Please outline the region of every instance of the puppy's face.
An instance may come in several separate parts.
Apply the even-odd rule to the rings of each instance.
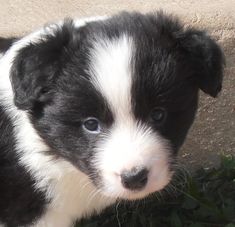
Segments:
[[[114,198],[134,199],[141,198],[151,193],[162,189],[169,183],[174,170],[173,166],[176,154],[184,139],[193,121],[197,106],[197,96],[199,87],[214,97],[221,87],[222,69],[222,55],[220,49],[210,38],[198,31],[184,31],[177,21],[161,15],[120,14],[122,15],[102,21],[89,23],[83,27],[77,28],[70,23],[66,23],[51,35],[44,37],[40,43],[31,43],[21,50],[15,60],[12,71],[12,81],[15,94],[15,102],[18,107],[28,111],[33,125],[45,142],[49,145],[51,154],[69,161],[81,171],[88,175],[93,183],[101,193]]]

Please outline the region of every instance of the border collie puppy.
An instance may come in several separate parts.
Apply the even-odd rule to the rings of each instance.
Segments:
[[[76,220],[100,211],[118,199],[131,200],[139,199],[164,188],[170,181],[174,172],[174,164],[177,152],[183,142],[194,119],[197,106],[199,89],[214,97],[218,94],[221,88],[223,69],[223,54],[218,45],[206,33],[190,28],[185,29],[176,18],[159,13],[150,14],[130,13],[122,13],[115,16],[84,20],[67,20],[46,27],[22,38],[14,39],[1,39],[0,43],[2,56],[0,62],[0,219],[0,225],[9,227],[24,226],[69,227]]]

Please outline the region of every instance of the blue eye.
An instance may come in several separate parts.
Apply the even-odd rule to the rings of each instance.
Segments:
[[[159,124],[163,123],[166,117],[166,111],[164,109],[160,108],[156,108],[152,111],[151,116],[152,119],[155,123]]]
[[[83,123],[83,127],[88,131],[92,133],[99,133],[100,131],[100,124],[98,120],[99,119],[93,118],[90,118],[86,119]]]

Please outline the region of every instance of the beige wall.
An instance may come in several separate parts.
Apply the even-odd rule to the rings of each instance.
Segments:
[[[189,164],[207,166],[218,162],[218,153],[235,154],[235,0],[144,0],[118,0],[114,1],[108,0],[95,0],[91,1],[85,0],[48,0],[0,0],[0,36],[20,35],[25,34],[35,29],[48,22],[56,21],[66,17],[79,17],[111,14],[123,10],[137,10],[143,12],[156,10],[160,8],[168,12],[178,14],[186,24],[196,26],[207,30],[223,47],[227,60],[227,65],[223,91],[219,98],[215,100],[203,95],[200,103],[200,107],[197,119],[189,135],[186,143],[181,152],[184,161]]]

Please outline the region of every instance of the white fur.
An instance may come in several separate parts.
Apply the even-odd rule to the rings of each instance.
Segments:
[[[134,46],[131,38],[124,34],[120,39],[114,40],[111,42],[104,39],[95,41],[94,48],[90,54],[91,56],[91,73],[93,77],[93,82],[97,88],[104,96],[107,100],[109,104],[112,109],[113,114],[117,117],[124,118],[129,117],[131,112],[130,100],[131,72],[130,63]]]
[[[134,199],[140,198],[153,192],[161,189],[169,183],[172,174],[169,168],[169,151],[167,141],[162,138],[145,125],[142,125],[135,120],[131,109],[131,98],[132,72],[131,68],[135,47],[132,38],[124,34],[121,38],[112,41],[103,39],[96,41],[90,54],[91,60],[91,68],[90,72],[93,77],[93,83],[96,87],[106,99],[115,117],[115,123],[109,134],[101,143],[97,149],[96,165],[102,172],[104,186],[103,191],[106,195],[125,198]],[[121,185],[120,175],[123,170],[130,170],[135,167],[139,166],[149,168],[149,178],[147,186],[139,193],[130,192]]]
[[[110,199],[105,199],[93,185],[87,176],[74,167],[66,161],[62,160],[52,160],[49,155],[43,153],[49,149],[38,135],[32,126],[26,112],[17,109],[13,101],[13,93],[9,76],[12,63],[14,58],[17,54],[17,51],[24,47],[30,42],[36,42],[42,38],[43,34],[53,32],[55,25],[49,25],[47,27],[29,35],[15,43],[0,60],[0,101],[15,126],[14,129],[15,137],[17,141],[17,151],[19,155],[21,164],[30,172],[36,181],[35,188],[45,191],[48,198],[52,199],[44,216],[36,223],[32,226],[45,227],[66,227],[71,225],[72,221],[85,215],[89,215],[94,211],[98,211],[115,201]],[[86,23],[83,21],[75,23],[82,26]]]
[[[74,23],[76,27],[80,27],[84,26],[88,23],[90,22],[104,20],[108,18],[108,16],[94,16],[96,17],[92,17],[80,19],[75,20]]]

